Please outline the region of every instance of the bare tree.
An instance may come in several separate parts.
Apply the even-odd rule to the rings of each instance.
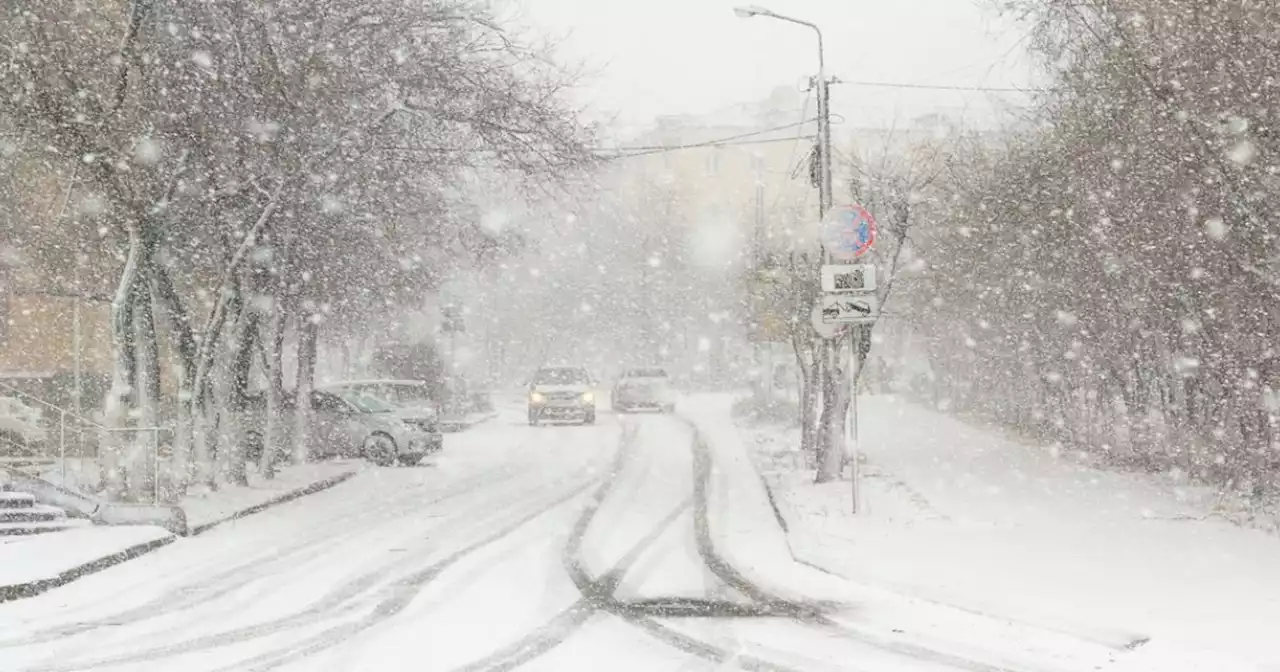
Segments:
[[[552,176],[582,158],[582,127],[558,95],[566,78],[547,59],[495,25],[480,4],[462,0],[357,2],[353,0],[293,0],[263,5],[234,0],[200,3],[142,0],[126,4],[23,0],[7,5],[0,20],[0,45],[10,57],[0,66],[0,86],[15,93],[0,102],[0,115],[46,151],[81,163],[86,193],[103,204],[98,223],[123,256],[113,306],[115,381],[107,406],[109,422],[119,427],[177,417],[176,470],[167,476],[167,496],[179,495],[194,471],[212,485],[218,470],[198,467],[215,453],[229,460],[236,481],[242,464],[211,441],[234,420],[217,414],[219,400],[244,397],[254,359],[230,372],[221,395],[213,395],[215,363],[230,333],[236,335],[236,353],[251,352],[259,335],[265,336],[266,369],[276,403],[281,380],[279,361],[291,321],[300,335],[299,359],[313,367],[319,315],[331,292],[377,279],[403,291],[432,274],[422,261],[438,242],[440,195],[453,174],[471,164]],[[163,306],[178,345],[180,395],[175,409],[159,410],[155,306]],[[149,458],[141,443],[113,431],[106,449],[117,494],[144,489]],[[337,250],[307,249],[296,241],[345,239],[357,244]],[[268,431],[275,451],[277,404],[273,402]],[[248,261],[254,261],[262,282],[248,283]],[[318,223],[338,236],[315,236]],[[391,220],[398,230],[369,225]],[[323,264],[337,256],[347,263]]]
[[[909,283],[903,296],[930,338],[931,355],[953,408],[987,416],[1036,436],[1097,451],[1118,462],[1154,469],[1176,469],[1252,492],[1277,490],[1274,337],[1280,327],[1273,224],[1279,192],[1274,177],[1276,111],[1265,103],[1278,57],[1269,29],[1280,16],[1272,5],[1236,1],[1208,4],[1185,0],[1091,0],[1084,2],[1029,0],[1015,4],[1036,25],[1037,46],[1056,85],[1038,101],[1026,127],[1010,129],[998,142],[974,142],[950,164],[950,205],[915,236],[929,265]]]

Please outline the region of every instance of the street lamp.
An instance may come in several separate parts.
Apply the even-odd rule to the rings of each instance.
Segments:
[[[760,16],[779,20],[807,27],[813,30],[817,36],[819,69],[816,84],[818,95],[818,125],[819,145],[818,149],[819,167],[819,196],[820,218],[824,217],[832,205],[833,198],[832,187],[830,120],[828,86],[825,70],[825,60],[822,30],[814,23],[779,14],[757,5],[734,7],[734,14],[740,18],[749,18]]]
[[[819,68],[816,85],[818,96],[818,123],[819,195],[820,221],[825,218],[833,204],[830,121],[828,83],[825,71],[825,60],[822,31],[814,23],[778,14],[762,7],[752,5],[734,8],[734,14],[741,18],[760,16],[771,18],[807,27],[813,30],[817,36]],[[853,512],[858,512],[858,484],[856,446],[857,428],[856,392],[857,369],[860,365],[858,345],[865,336],[858,326],[851,334],[851,360],[855,368],[851,381],[851,401],[845,428],[845,436],[853,469],[851,481],[853,490]],[[824,263],[830,264],[833,260],[830,254],[824,251],[823,256]],[[834,353],[836,343],[828,343],[828,353]]]

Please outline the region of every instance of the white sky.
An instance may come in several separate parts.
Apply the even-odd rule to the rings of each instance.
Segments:
[[[732,14],[734,4],[752,4],[752,0],[513,0],[516,20],[541,33],[564,38],[558,50],[559,60],[584,65],[588,74],[578,93],[582,101],[617,121],[616,129],[647,124],[655,115],[710,112],[731,104],[763,98],[776,86],[799,86],[817,69],[816,40],[811,29],[762,17],[742,19]],[[772,11],[820,24],[824,31],[828,72],[841,79],[990,87],[1028,86],[1033,68],[1025,50],[1025,28],[995,14],[992,0],[754,0]],[[970,92],[911,91],[843,85],[832,88],[833,110],[857,126],[883,124],[932,112],[945,112],[979,124],[991,118],[994,110],[1026,100],[1021,94]]]

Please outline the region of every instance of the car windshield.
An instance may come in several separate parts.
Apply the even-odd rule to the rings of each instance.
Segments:
[[[397,384],[387,383],[362,386],[356,389],[362,394],[374,397],[394,406],[414,406],[428,404],[433,401],[426,386],[413,384]]]
[[[584,370],[576,368],[560,367],[539,369],[532,382],[538,385],[572,385],[588,383],[589,378]]]
[[[351,391],[345,391],[340,394],[341,398],[354,406],[362,412],[367,413],[387,413],[395,410],[394,406],[372,395]]]

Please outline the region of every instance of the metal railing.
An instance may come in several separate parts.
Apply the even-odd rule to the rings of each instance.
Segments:
[[[69,484],[67,471],[68,419],[80,425],[75,428],[82,438],[84,430],[112,433],[146,432],[151,434],[152,502],[158,504],[160,497],[160,434],[166,432],[173,434],[172,428],[162,426],[113,428],[42,399],[9,384],[0,381],[0,391],[17,396],[58,414],[58,465],[60,484],[65,487]],[[31,448],[27,445],[18,445],[6,440],[3,444],[26,450]],[[99,447],[95,446],[91,459],[98,460],[101,456]],[[82,440],[78,443],[82,449],[84,444]],[[27,455],[28,464],[32,461]]]

